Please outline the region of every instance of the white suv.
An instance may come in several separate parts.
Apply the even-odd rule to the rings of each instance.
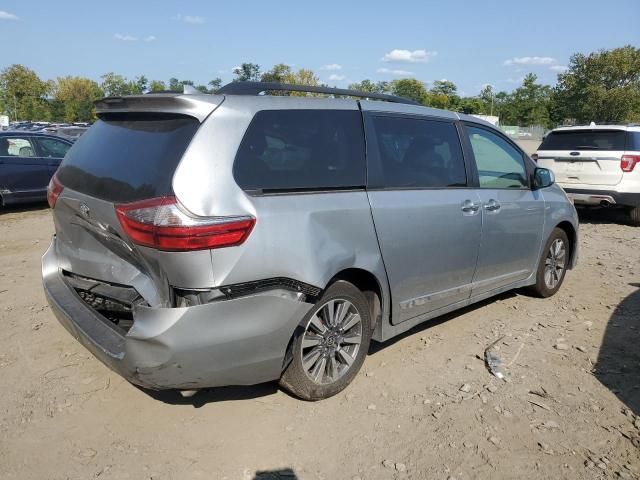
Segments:
[[[585,205],[616,206],[625,208],[629,213],[631,223],[636,226],[640,226],[640,165],[640,125],[597,125],[593,123],[588,126],[563,127],[552,130],[544,139],[533,158],[541,166],[552,170],[555,174],[556,180],[576,205]]]

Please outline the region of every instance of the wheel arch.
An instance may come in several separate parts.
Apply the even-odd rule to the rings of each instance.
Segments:
[[[384,311],[388,304],[382,282],[371,272],[364,269],[352,267],[342,270],[333,276],[326,285],[325,290],[334,283],[341,280],[349,282],[363,292],[369,304],[372,323],[372,328],[375,330],[382,320]]]

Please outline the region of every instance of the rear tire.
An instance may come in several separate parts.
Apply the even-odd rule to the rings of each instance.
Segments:
[[[301,399],[315,401],[331,397],[346,388],[359,371],[367,355],[372,332],[370,308],[364,294],[352,284],[345,281],[337,281],[329,287],[303,320],[299,333],[292,342],[291,360],[280,380],[280,386]]]
[[[570,259],[570,246],[566,232],[559,228],[555,228],[552,232],[547,241],[543,250],[537,269],[536,284],[531,287],[530,291],[536,296],[544,298],[548,298],[556,293],[562,285]]]
[[[630,224],[633,226],[640,226],[640,207],[634,207],[629,210],[629,214]]]

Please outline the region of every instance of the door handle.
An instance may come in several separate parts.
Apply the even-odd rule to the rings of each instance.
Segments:
[[[480,203],[475,203],[468,199],[462,203],[462,204],[461,208],[462,212],[469,213],[473,213],[478,211],[480,207]]]
[[[485,210],[490,211],[498,211],[501,207],[500,203],[493,199],[490,199],[485,205]]]

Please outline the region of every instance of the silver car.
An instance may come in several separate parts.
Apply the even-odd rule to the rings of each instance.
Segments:
[[[418,106],[402,98],[343,90],[248,83],[229,84],[216,95],[167,93],[104,99],[96,103],[99,120],[74,144],[51,183],[48,194],[57,232],[42,261],[44,290],[60,323],[101,361],[133,383],[152,389],[181,389],[252,384],[279,379],[281,385],[301,399],[316,400],[336,394],[351,382],[364,362],[371,340],[382,342],[432,318],[511,289],[526,287],[543,298],[555,294],[578,256],[578,222],[575,209],[547,169],[538,168],[518,146],[492,125],[470,116]],[[317,96],[257,95],[277,90],[306,90]]]

